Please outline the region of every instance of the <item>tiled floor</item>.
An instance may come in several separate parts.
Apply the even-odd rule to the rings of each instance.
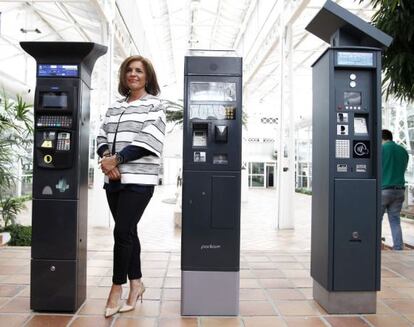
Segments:
[[[190,317],[184,318],[180,316],[180,231],[174,228],[172,217],[173,205],[161,201],[174,195],[173,188],[160,187],[138,227],[144,251],[142,257],[144,280],[147,287],[142,304],[138,303],[135,311],[117,315],[106,320],[103,316],[105,301],[111,284],[112,244],[111,230],[107,228],[89,228],[88,285],[87,300],[75,314],[43,314],[32,312],[29,308],[29,280],[30,248],[0,248],[0,326],[48,326],[52,327],[67,326],[137,326],[166,327],[180,326],[225,327],[242,326],[247,327],[276,326],[414,326],[414,251],[382,251],[382,289],[378,294],[377,315],[328,315],[312,298],[312,281],[309,275],[310,253],[310,196],[295,194],[295,230],[274,231],[274,191],[264,190],[249,190],[249,202],[242,204],[242,238],[240,300],[240,315],[236,317]],[[412,226],[404,226],[404,233],[412,233]],[[123,297],[127,296],[126,288]]]

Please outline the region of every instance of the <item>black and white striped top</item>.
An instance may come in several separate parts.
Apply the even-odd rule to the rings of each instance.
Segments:
[[[119,152],[125,147],[129,145],[139,146],[148,150],[155,154],[155,156],[145,156],[139,159],[120,164],[118,167],[121,174],[121,184],[133,184],[158,185],[158,175],[160,168],[163,145],[165,134],[166,121],[165,110],[160,99],[151,95],[147,95],[142,98],[129,103],[124,99],[116,101],[107,111],[97,137],[97,150],[106,144],[111,151],[118,123],[119,125],[116,137],[115,152]],[[105,183],[109,182],[108,177],[105,175]]]

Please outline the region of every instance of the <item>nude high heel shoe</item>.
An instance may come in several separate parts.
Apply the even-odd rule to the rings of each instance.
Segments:
[[[110,317],[114,315],[118,312],[120,311],[121,307],[122,306],[118,304],[122,297],[122,291],[117,302],[118,305],[115,307],[105,307],[105,311],[104,315],[106,319],[107,318]]]
[[[137,295],[137,297],[133,305],[129,305],[125,303],[119,310],[120,313],[125,312],[131,311],[135,309],[136,303],[141,296],[141,304],[143,301],[143,294],[145,291],[145,287],[143,283],[141,281],[139,284],[139,289]]]

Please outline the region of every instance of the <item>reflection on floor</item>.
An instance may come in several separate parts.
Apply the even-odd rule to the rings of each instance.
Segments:
[[[89,229],[88,252],[88,293],[86,303],[74,314],[56,314],[36,313],[29,310],[30,274],[30,248],[0,247],[0,326],[118,326],[149,326],[153,327],[176,326],[224,326],[265,327],[291,326],[414,326],[414,251],[382,251],[382,289],[378,294],[377,314],[371,315],[328,315],[312,298],[312,280],[309,274],[310,248],[310,196],[295,194],[295,230],[275,231],[275,190],[249,190],[249,202],[242,204],[242,232],[240,313],[239,317],[180,317],[180,230],[173,228],[173,205],[161,200],[173,197],[174,188],[160,187],[138,227],[143,249],[142,261],[144,280],[148,288],[142,304],[138,303],[134,311],[117,315],[108,319],[103,319],[103,310],[111,282],[112,266],[112,229],[102,227]],[[404,225],[404,233],[412,233],[412,228]],[[96,215],[101,214],[96,207],[90,210]],[[123,297],[127,296],[126,288]]]

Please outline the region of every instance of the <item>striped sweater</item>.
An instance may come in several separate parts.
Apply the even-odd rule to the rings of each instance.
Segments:
[[[164,108],[159,98],[151,95],[146,95],[145,97],[128,103],[124,99],[116,101],[107,111],[97,137],[97,150],[106,144],[111,152],[116,132],[115,152],[119,152],[125,147],[129,145],[139,146],[148,150],[155,154],[121,164],[118,167],[121,174],[121,184],[133,184],[158,185],[158,175],[160,168],[163,145],[165,133],[166,120]],[[109,182],[108,177],[105,175],[105,183]],[[116,134],[117,126],[118,130]]]

